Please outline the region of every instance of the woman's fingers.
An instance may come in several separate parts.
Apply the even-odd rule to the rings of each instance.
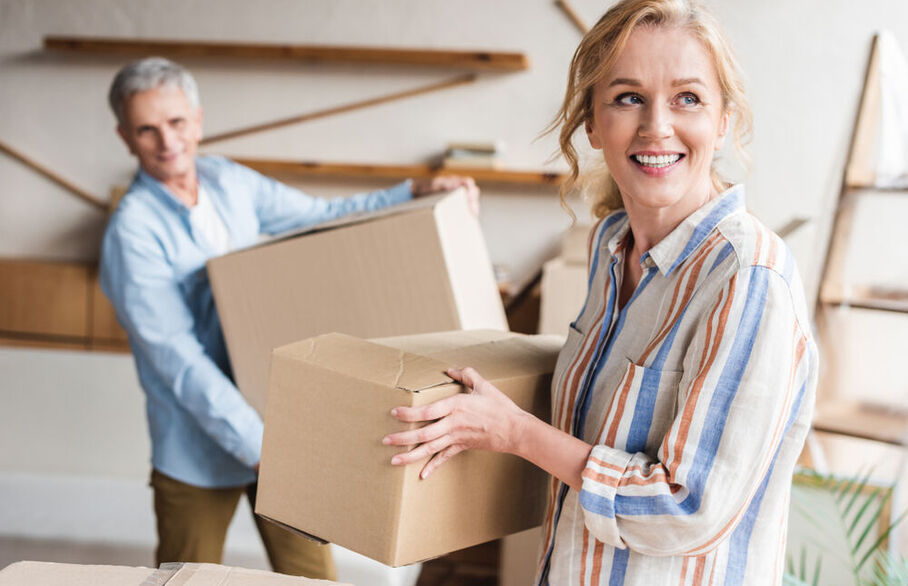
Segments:
[[[424,479],[428,478],[436,469],[462,451],[464,451],[463,447],[459,445],[450,445],[435,455],[426,465],[420,473],[420,477]]]
[[[448,369],[447,374],[471,390],[476,390],[477,386],[486,381],[475,369],[468,367],[465,368],[452,368]]]
[[[395,455],[391,460],[392,465],[404,465],[420,461],[433,455],[441,451],[450,446],[451,441],[449,436],[443,436],[420,445],[410,451]]]
[[[416,429],[408,430],[387,435],[382,439],[382,443],[386,445],[411,445],[422,444],[431,441],[448,434],[451,430],[450,422],[445,418],[434,423]]]
[[[410,423],[433,422],[418,429],[404,431],[388,435],[382,441],[384,445],[417,446],[409,451],[394,455],[390,462],[395,465],[406,465],[429,458],[420,475],[424,479],[457,454],[469,448],[492,449],[498,444],[496,432],[489,431],[502,427],[496,423],[501,416],[498,399],[499,394],[474,368],[451,368],[447,372],[453,379],[463,384],[473,396],[460,394],[420,407],[395,407],[390,413],[399,420]]]
[[[455,396],[434,402],[424,406],[416,407],[407,407],[403,406],[392,409],[391,414],[398,419],[405,422],[418,422],[438,420],[452,412]]]

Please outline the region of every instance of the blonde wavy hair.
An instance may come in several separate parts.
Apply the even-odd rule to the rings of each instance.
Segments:
[[[562,207],[574,216],[564,198],[578,187],[589,195],[593,216],[600,218],[624,206],[617,184],[602,164],[581,176],[578,154],[572,142],[577,129],[593,118],[593,87],[607,75],[623,50],[632,32],[639,26],[678,27],[688,30],[700,40],[713,58],[718,77],[724,110],[732,115],[734,144],[739,159],[746,164],[747,158],[744,147],[752,132],[752,113],[746,97],[737,61],[716,19],[697,0],[621,0],[609,9],[581,40],[571,62],[567,87],[561,108],[545,133],[559,129],[560,150],[570,166],[570,173],[562,183],[560,193]],[[727,186],[713,165],[711,175],[713,187],[721,193]]]

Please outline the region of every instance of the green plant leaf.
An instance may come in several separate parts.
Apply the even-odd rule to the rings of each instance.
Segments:
[[[882,545],[886,540],[891,532],[908,514],[908,509],[892,523],[882,532],[880,536],[873,545],[859,562],[856,567],[857,570],[860,570],[869,558],[870,559],[875,553],[882,553]]]
[[[867,523],[856,543],[854,543],[852,550],[853,555],[858,555],[861,546],[871,532],[875,528],[884,509],[892,494],[892,491],[887,491],[886,496],[880,500],[876,509]],[[872,547],[868,550],[868,555],[873,551]],[[860,567],[861,563],[855,566]],[[864,558],[868,557],[866,554]]]
[[[859,522],[871,504],[877,500],[878,496],[883,489],[881,488],[877,488],[869,495],[862,506],[858,511],[848,529],[848,534],[852,535]]]

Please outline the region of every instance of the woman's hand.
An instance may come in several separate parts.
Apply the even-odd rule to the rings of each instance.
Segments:
[[[395,455],[391,461],[392,465],[406,465],[432,456],[420,474],[423,480],[445,462],[464,450],[473,449],[513,453],[521,425],[529,415],[518,407],[505,395],[471,368],[447,370],[447,374],[468,388],[470,392],[449,397],[421,407],[397,407],[390,413],[403,422],[433,422],[421,428],[388,435],[382,440],[385,445],[417,445],[412,450]]]

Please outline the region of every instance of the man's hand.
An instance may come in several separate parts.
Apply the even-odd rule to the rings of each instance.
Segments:
[[[464,187],[466,192],[467,200],[470,210],[477,218],[479,214],[479,189],[472,177],[452,175],[440,175],[429,178],[414,180],[411,185],[411,190],[414,197],[417,197],[443,191],[451,191],[459,187]]]

